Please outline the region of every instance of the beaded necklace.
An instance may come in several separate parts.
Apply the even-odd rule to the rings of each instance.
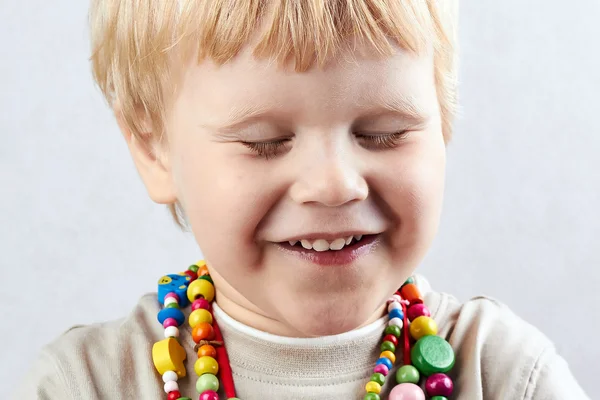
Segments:
[[[164,389],[168,400],[193,400],[188,397],[182,397],[177,380],[186,376],[186,371],[183,363],[187,356],[185,350],[179,341],[179,327],[185,323],[185,314],[180,310],[191,304],[192,311],[188,319],[198,357],[193,368],[198,376],[196,387],[200,400],[219,400],[218,390],[221,386],[228,400],[241,400],[236,397],[231,368],[221,332],[212,312],[211,304],[215,296],[215,289],[205,262],[200,261],[188,268],[185,272],[163,276],[158,283],[158,301],[164,306],[158,314],[158,320],[164,328],[164,339],[153,345],[152,354],[154,365],[164,381]],[[438,328],[423,300],[422,296],[411,276],[394,295],[387,300],[388,321],[381,344],[381,354],[366,385],[363,400],[381,400],[380,393],[385,382],[396,361],[396,348],[400,345],[403,349],[402,366],[396,371],[395,378],[397,384],[390,392],[388,400],[426,400],[426,394],[432,400],[447,400],[452,395],[454,384],[447,374],[455,364],[454,352],[449,343],[437,335]]]

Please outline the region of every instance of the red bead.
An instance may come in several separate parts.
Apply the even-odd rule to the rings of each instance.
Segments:
[[[391,334],[387,334],[383,339],[383,341],[387,341],[392,342],[396,347],[398,344],[398,338]]]
[[[190,270],[187,270],[183,273],[186,275],[190,277],[192,281],[197,279],[197,274]]]
[[[179,325],[176,319],[172,318],[166,318],[163,323],[163,326],[165,329],[172,326],[178,327]]]
[[[210,304],[206,299],[202,298],[198,299],[196,299],[192,304],[192,311],[194,311],[198,309],[204,309],[210,311]]]
[[[218,394],[215,392],[211,390],[206,390],[208,391],[204,391],[199,397],[199,400],[219,400]]]
[[[178,391],[171,391],[173,392],[169,392],[167,399],[170,400],[176,400],[180,398],[181,397],[181,393]]]

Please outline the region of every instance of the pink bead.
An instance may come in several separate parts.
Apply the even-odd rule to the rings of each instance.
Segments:
[[[204,391],[199,397],[199,400],[219,400],[219,397],[217,393],[211,390],[206,390],[208,391]]]
[[[427,392],[430,397],[438,396],[451,397],[453,390],[453,382],[450,377],[445,374],[441,373],[435,373],[427,378],[425,387]]]
[[[425,395],[422,389],[418,386],[412,383],[403,383],[394,387],[390,393],[388,399],[391,400],[425,400]]]
[[[173,298],[177,300],[178,303],[180,300],[179,296],[176,293],[172,292],[171,292],[166,295],[165,294],[165,299],[169,298]]]
[[[206,299],[202,298],[195,300],[192,304],[192,311],[194,311],[198,309],[203,309],[211,311],[210,310],[210,304]]]
[[[168,318],[163,322],[163,326],[165,329],[169,327],[178,327],[178,325],[177,320],[176,320],[173,318]]]
[[[426,316],[430,318],[431,314],[427,306],[423,304],[415,304],[411,306],[410,306],[407,311],[407,315],[408,319],[412,322],[412,321],[420,316]]]
[[[389,372],[389,370],[386,365],[382,364],[377,364],[379,365],[376,365],[373,371],[375,372],[373,373],[380,373],[385,376],[387,376]]]

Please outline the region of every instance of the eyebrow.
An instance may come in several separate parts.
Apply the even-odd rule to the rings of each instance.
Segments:
[[[253,103],[249,104],[245,104],[242,106],[235,106],[230,109],[227,117],[225,125],[218,124],[218,126],[211,126],[211,128],[215,128],[220,132],[225,134],[234,133],[243,127],[249,125],[253,122],[264,117],[269,113],[269,109],[257,103]],[[206,127],[209,125],[202,125],[202,127]]]
[[[381,115],[390,113],[397,115],[406,120],[412,123],[420,124],[428,120],[428,113],[416,102],[411,97],[400,95],[387,96],[380,94],[371,94],[366,96],[367,102],[361,102],[362,107],[367,110],[368,113],[367,118],[374,115]]]

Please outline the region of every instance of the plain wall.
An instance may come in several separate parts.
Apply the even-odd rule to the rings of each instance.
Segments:
[[[600,37],[600,2],[596,0],[565,1],[475,0],[462,2],[460,21],[460,87],[462,114],[448,150],[448,172],[445,205],[439,235],[420,269],[437,290],[449,292],[464,300],[480,293],[498,298],[553,339],[587,392],[595,395],[599,357],[600,205],[600,59],[597,42]],[[1,289],[2,361],[0,365],[0,393],[4,393],[20,380],[41,347],[70,326],[112,319],[125,315],[143,293],[154,290],[159,276],[182,269],[201,256],[192,236],[179,232],[163,207],[150,203],[115,123],[90,75],[86,1],[0,0],[0,265],[5,282]]]

